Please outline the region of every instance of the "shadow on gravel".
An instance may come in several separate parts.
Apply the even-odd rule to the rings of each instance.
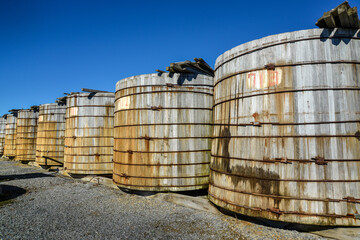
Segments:
[[[5,175],[0,175],[0,182],[15,180],[20,179],[28,179],[37,178],[50,177],[54,177],[54,176],[46,174],[40,173],[28,173],[26,174]]]
[[[217,207],[219,206],[213,205],[221,212],[224,214],[237,218],[237,219],[253,223],[259,225],[276,228],[287,230],[295,230],[301,232],[311,232],[325,230],[336,228],[337,227],[331,226],[318,226],[314,225],[298,224],[286,222],[274,221],[261,218],[252,217],[232,212],[228,210],[221,208]]]
[[[10,203],[12,199],[16,198],[26,193],[26,190],[22,188],[10,185],[1,185],[0,183],[0,207],[1,207],[6,204]]]
[[[159,193],[168,193],[164,191],[158,191],[160,192],[154,191],[135,190],[133,190],[119,187],[120,190],[124,192],[129,194],[133,194],[146,197],[149,196],[155,195]],[[172,193],[195,197],[203,196],[207,196],[207,189],[203,189],[199,190],[185,191],[171,192]],[[169,192],[170,194],[170,190]]]

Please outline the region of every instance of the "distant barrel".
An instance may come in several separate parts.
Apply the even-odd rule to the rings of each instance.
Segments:
[[[6,121],[5,135],[4,148],[4,156],[14,159],[16,155],[16,133],[17,117],[12,114],[7,114]]]
[[[214,96],[214,130],[210,176],[209,199],[219,206],[238,213],[274,220],[304,224],[360,226],[360,56],[360,31],[351,29],[312,29],[270,36],[241,45],[230,50],[217,58],[216,65]]]
[[[44,104],[39,106],[39,113],[37,134],[36,147],[36,163],[42,166],[59,166],[63,165],[64,160],[65,124],[66,104],[50,103],[52,104]]]
[[[27,109],[18,111],[17,123],[16,128],[16,161],[21,161],[26,162],[31,161],[35,161],[36,157],[36,136],[37,132],[38,112],[34,110],[30,109]]]
[[[0,155],[1,157],[4,153],[4,148],[5,136],[6,120],[4,117],[1,117],[0,120]]]
[[[200,74],[161,73],[135,76],[118,81],[116,85],[115,119],[114,134],[115,141],[114,150],[114,169],[113,180],[120,187],[136,190],[157,191],[179,191],[203,189],[208,187],[209,166],[212,128],[213,77]]]
[[[65,138],[64,161],[64,168],[68,174],[112,174],[113,166],[112,162],[113,154],[113,135],[114,113],[114,93],[99,93],[75,93],[68,95],[67,99],[66,122]]]

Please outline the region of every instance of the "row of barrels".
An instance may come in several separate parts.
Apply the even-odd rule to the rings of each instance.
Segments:
[[[113,180],[118,186],[136,190],[159,191],[182,191],[209,188],[209,199],[218,206],[241,214],[273,220],[304,224],[327,225],[360,226],[360,31],[349,29],[313,29],[270,36],[235,47],[218,57],[215,68],[215,78],[204,74],[172,73],[148,74],[127,78],[117,82],[115,94],[102,92],[84,93],[73,93],[67,96],[66,105],[52,104],[40,105],[39,113],[26,110],[18,111],[17,125],[15,116],[9,114],[6,120],[5,143],[0,143],[4,148],[4,156],[14,156],[19,160],[34,160],[40,165],[55,166],[64,164],[64,170],[70,174],[112,174]],[[0,139],[4,131],[0,120]]]

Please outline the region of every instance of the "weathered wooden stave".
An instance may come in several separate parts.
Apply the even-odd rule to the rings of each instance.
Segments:
[[[181,191],[208,188],[208,178],[210,151],[210,140],[212,128],[212,77],[200,75],[175,74],[171,77],[167,74],[149,74],[132,77],[119,81],[116,88],[115,117],[114,137],[115,141],[114,154],[114,182],[121,187],[137,190],[158,191]],[[121,99],[130,99],[130,104],[125,109],[121,109]]]
[[[39,117],[37,133],[36,150],[36,163],[42,166],[61,166],[64,160],[64,143],[65,121],[66,107],[64,104],[53,103],[49,104],[43,104],[39,106]]]
[[[27,110],[21,110],[18,112],[16,130],[16,161],[35,161],[36,157],[36,138],[37,132],[38,112],[31,110],[25,109]]]
[[[0,120],[0,155],[1,157],[4,153],[4,149],[5,135],[6,123],[6,119],[3,117],[1,117]]]
[[[65,139],[64,164],[64,169],[71,174],[112,174],[113,164],[112,165],[113,147],[113,129],[114,93],[77,93],[68,95],[67,102],[66,118]]]
[[[12,115],[13,114],[9,114],[7,115],[6,124],[5,134],[4,147],[4,156],[12,158],[15,158],[16,154],[16,124],[17,120],[16,116]]]
[[[272,36],[241,45],[225,53],[217,59],[214,96],[214,133],[209,193],[210,200],[220,206],[239,213],[276,220],[306,224],[327,225],[360,225],[354,214],[358,212],[360,200],[360,165],[359,142],[356,134],[360,127],[359,105],[360,53],[359,30],[355,34],[351,31],[339,29],[329,35],[330,30],[309,30]],[[253,85],[247,81],[251,73],[258,71],[274,71],[265,69],[264,65],[275,64],[275,71],[281,69],[283,78],[279,85],[256,90],[259,85]],[[325,164],[317,157],[324,157]]]

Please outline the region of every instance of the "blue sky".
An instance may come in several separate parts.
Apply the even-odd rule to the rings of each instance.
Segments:
[[[27,108],[31,106],[53,102],[65,92],[75,92],[85,88],[115,91],[115,85],[118,80],[135,75],[152,73],[157,69],[165,69],[171,62],[191,60],[195,57],[202,57],[213,67],[218,56],[230,49],[243,43],[273,34],[312,28],[317,28],[314,24],[323,13],[343,2],[338,0],[266,1],[195,1],[170,1],[72,0],[0,0],[0,81],[1,85],[0,106],[0,116],[13,108]],[[360,0],[349,0],[350,5],[360,7]]]

